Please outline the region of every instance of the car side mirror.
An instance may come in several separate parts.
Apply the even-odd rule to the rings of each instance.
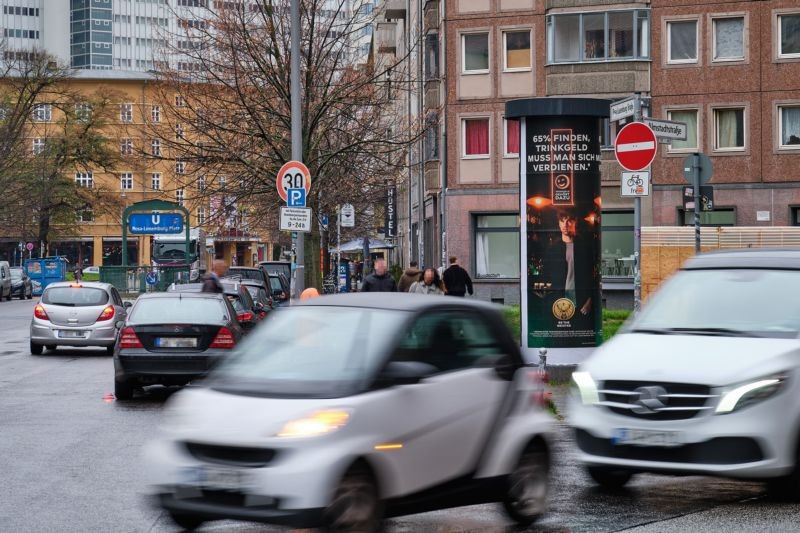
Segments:
[[[126,308],[131,308],[133,304],[132,302],[127,301],[123,303],[123,306]]]
[[[427,363],[411,361],[394,361],[388,363],[379,376],[378,381],[390,385],[406,385],[418,383],[425,378],[437,372],[437,368]]]
[[[120,320],[115,323],[115,327],[118,329],[122,329],[125,325],[125,321],[121,320]]]

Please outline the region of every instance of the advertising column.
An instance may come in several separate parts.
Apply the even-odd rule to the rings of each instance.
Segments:
[[[536,357],[539,348],[549,348],[549,362],[556,364],[569,364],[581,361],[602,339],[602,314],[600,252],[601,185],[600,164],[601,119],[608,116],[609,102],[605,100],[583,99],[542,98],[507,102],[506,117],[520,119],[520,198],[521,304],[522,348],[530,356]]]

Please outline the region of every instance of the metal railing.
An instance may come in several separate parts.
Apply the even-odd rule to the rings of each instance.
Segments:
[[[189,281],[190,269],[188,265],[148,267],[132,266],[127,267],[119,266],[100,266],[100,281],[111,284],[121,292],[128,293],[163,292],[173,283],[185,283]]]

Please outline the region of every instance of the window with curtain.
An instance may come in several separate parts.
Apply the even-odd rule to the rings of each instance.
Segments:
[[[714,44],[714,50],[713,52],[715,60],[731,60],[744,59],[744,17],[737,17],[733,18],[722,18],[713,20]]]
[[[476,215],[474,219],[475,239],[474,246],[475,268],[476,278],[491,279],[512,279],[519,278],[520,274],[519,218],[517,214],[493,214],[491,215]]]
[[[550,37],[552,54],[552,58],[554,62],[580,61],[580,15],[566,15],[551,18],[548,28],[551,33]]]
[[[531,34],[529,30],[523,31],[514,31],[504,32],[505,52],[505,64],[504,66],[506,70],[522,70],[531,68]]]
[[[467,119],[463,120],[464,137],[464,156],[489,156],[489,118],[480,118],[478,119]]]
[[[715,141],[714,149],[718,150],[742,150],[745,148],[744,131],[744,108],[733,108],[729,109],[714,109]]]
[[[634,54],[634,23],[633,18],[629,12],[610,12],[608,16],[609,32],[609,58],[631,58]]]
[[[780,143],[782,148],[787,148],[800,149],[800,106],[783,106],[779,107],[780,135]]]
[[[505,155],[512,156],[518,156],[520,152],[520,123],[519,119],[505,119],[506,131],[505,140],[506,138],[505,147]]]
[[[698,110],[670,110],[668,113],[668,119],[673,121],[687,123],[687,137],[686,141],[674,140],[670,143],[670,150],[694,150],[698,149]]]
[[[800,57],[800,13],[778,15],[779,47],[779,56],[784,57]]]
[[[603,276],[628,277],[633,275],[631,258],[634,251],[634,212],[629,211],[617,211],[603,212],[601,216],[602,246],[601,262]]]
[[[589,60],[594,59],[601,59],[605,58],[605,13],[599,13],[597,14],[589,14],[583,15],[584,58]]]
[[[678,21],[668,22],[667,27],[669,56],[667,61],[676,63],[687,62],[696,62],[698,57],[697,50],[697,20],[691,20],[687,21]]]
[[[579,62],[614,61],[649,58],[649,10],[616,11],[549,15],[547,19],[547,57],[549,63],[570,62]]]
[[[489,67],[489,42],[488,33],[478,33],[474,34],[468,34],[462,35],[463,72],[477,72],[488,71]]]

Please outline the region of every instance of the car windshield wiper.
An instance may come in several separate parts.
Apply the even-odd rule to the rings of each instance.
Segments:
[[[674,333],[670,329],[656,328],[635,328],[624,331],[627,333],[637,333],[652,334],[666,335]]]
[[[740,330],[728,328],[714,327],[677,327],[673,328],[669,328],[669,332],[680,333],[684,333],[702,335],[730,336],[743,337],[761,337],[759,335],[749,331]]]

